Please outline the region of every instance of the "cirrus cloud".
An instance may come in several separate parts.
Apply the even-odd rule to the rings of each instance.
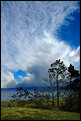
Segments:
[[[70,15],[74,12],[79,10],[78,2],[74,1],[67,1],[63,2],[59,1],[60,2],[54,1],[43,1],[45,2],[39,1],[11,1],[12,2],[6,1],[2,1],[1,4],[1,55],[1,70],[2,74],[1,77],[1,81],[2,87],[12,87],[12,85],[17,86],[23,85],[28,86],[38,85],[39,86],[43,86],[44,84],[42,81],[42,77],[46,74],[49,67],[51,63],[60,58],[67,66],[71,63],[75,64],[79,63],[79,53],[79,49],[77,50],[73,50],[70,45],[66,43],[62,40],[58,40],[57,36],[55,35],[59,33],[57,31],[62,25],[69,26],[69,22],[68,19],[73,20],[74,18]],[[29,73],[28,77],[22,77],[21,75],[22,81],[18,82],[14,79],[14,75],[11,73],[13,72],[17,72],[18,70],[22,70],[27,72],[28,73]]]

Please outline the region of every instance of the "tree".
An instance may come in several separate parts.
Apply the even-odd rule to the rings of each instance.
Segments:
[[[69,67],[68,66],[68,70],[70,73],[70,85],[69,83],[71,89],[72,79],[73,81],[79,79],[80,75],[78,70],[75,70],[73,65],[71,63]]]
[[[72,91],[78,88],[76,87],[80,85],[80,75],[78,70],[74,69],[74,67],[71,63],[70,66],[69,65],[68,70],[70,74],[69,77],[70,75],[70,82],[67,87],[69,87],[70,90],[69,95],[70,96],[72,96],[72,94],[73,96]]]
[[[22,100],[25,98],[29,96],[29,91],[25,89],[25,90],[21,87],[17,87],[16,92],[17,93],[11,96],[14,100],[17,100],[19,106],[21,106],[25,105],[25,100]]]
[[[74,69],[74,67],[71,63],[70,66],[68,68],[69,74],[70,72],[69,78],[70,76],[70,81],[69,79],[67,86],[66,84],[67,91],[66,96],[67,98],[65,100],[65,108],[64,106],[65,110],[70,111],[76,112],[80,112],[80,75],[78,70]]]
[[[68,75],[67,67],[64,65],[63,60],[61,63],[60,59],[58,60],[57,60],[53,63],[51,65],[48,71],[48,75],[46,79],[43,80],[47,82],[51,85],[49,86],[51,90],[52,96],[53,106],[54,104],[54,93],[56,87],[57,93],[57,107],[59,107],[59,96],[60,92],[59,89],[62,85],[62,82],[67,79]]]
[[[49,74],[48,72],[46,76],[46,77],[43,78],[44,81],[48,82],[49,86],[48,85],[46,90],[44,90],[45,94],[46,92],[51,93],[52,100],[52,104],[54,108],[54,97],[55,85],[53,79],[52,75],[53,77],[53,75]]]

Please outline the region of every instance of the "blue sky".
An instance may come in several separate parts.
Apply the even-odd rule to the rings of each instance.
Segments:
[[[79,69],[80,65],[80,2],[78,1],[2,1],[1,4],[1,87],[5,87],[4,88],[8,87],[27,86],[27,87],[34,86],[44,86],[45,83],[44,83],[42,79],[46,74],[51,63],[52,63],[57,59],[61,58],[59,59],[63,60],[65,65],[69,66],[70,63],[74,65],[76,69]]]
[[[70,25],[66,27],[67,26],[62,26],[58,32],[59,34],[59,38],[61,38],[61,39],[66,41],[66,42],[70,44],[70,46],[75,47],[73,48],[77,48],[80,44],[80,13],[76,12],[75,12],[71,15],[74,16],[75,19],[72,21],[73,20],[68,21],[70,22]]]
[[[19,82],[20,81],[22,80],[18,77],[20,76],[24,77],[27,76],[25,71],[19,70],[16,72],[12,72],[14,76],[15,79],[17,79],[15,80]]]

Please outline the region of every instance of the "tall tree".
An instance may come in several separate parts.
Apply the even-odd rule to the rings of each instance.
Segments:
[[[48,72],[46,76],[46,77],[43,78],[44,81],[48,82],[49,86],[48,84],[47,89],[44,90],[44,92],[52,93],[51,94],[52,100],[52,104],[54,108],[54,96],[55,86],[53,78],[53,75]]]
[[[69,80],[67,85],[66,86],[66,87],[68,90],[66,94],[67,99],[66,97],[65,102],[65,110],[70,111],[76,112],[80,112],[80,75],[78,70],[74,69],[74,67],[71,63],[70,66],[68,68],[69,74],[70,72],[69,78],[70,76],[70,80]]]
[[[48,75],[50,75],[48,77],[50,78],[46,78],[48,79],[44,81],[47,81],[50,85],[50,86],[52,93],[52,98],[54,102],[54,90],[56,87],[57,93],[57,107],[59,107],[59,96],[60,92],[59,89],[62,85],[62,81],[67,80],[65,79],[69,76],[66,75],[68,75],[68,71],[66,66],[64,65],[63,61],[61,61],[59,60],[61,59],[57,60],[53,63],[51,65],[48,71]]]
[[[68,66],[68,70],[70,73],[70,83],[68,85],[70,89],[70,94],[72,89],[73,91],[74,87],[76,90],[77,86],[81,85],[80,84],[80,75],[78,70],[74,69],[74,67],[71,63],[69,67]]]

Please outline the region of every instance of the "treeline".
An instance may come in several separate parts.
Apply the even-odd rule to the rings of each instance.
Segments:
[[[46,75],[43,79],[46,83],[48,83],[47,89],[45,90],[37,91],[39,90],[34,89],[33,93],[32,93],[25,89],[25,90],[21,87],[16,89],[17,93],[12,96],[15,99],[13,100],[18,100],[18,104],[21,106],[24,106],[25,102],[25,100],[22,101],[21,98],[23,97],[24,99],[28,98],[28,101],[31,103],[35,103],[35,106],[39,107],[48,108],[51,106],[51,107],[55,107],[56,102],[57,100],[57,107],[62,109],[63,110],[75,112],[80,112],[80,76],[79,71],[74,69],[74,66],[70,64],[69,68],[68,66],[67,68],[64,63],[59,59],[60,60],[57,60],[53,63],[51,65]],[[62,100],[61,104],[60,105],[60,100]]]

